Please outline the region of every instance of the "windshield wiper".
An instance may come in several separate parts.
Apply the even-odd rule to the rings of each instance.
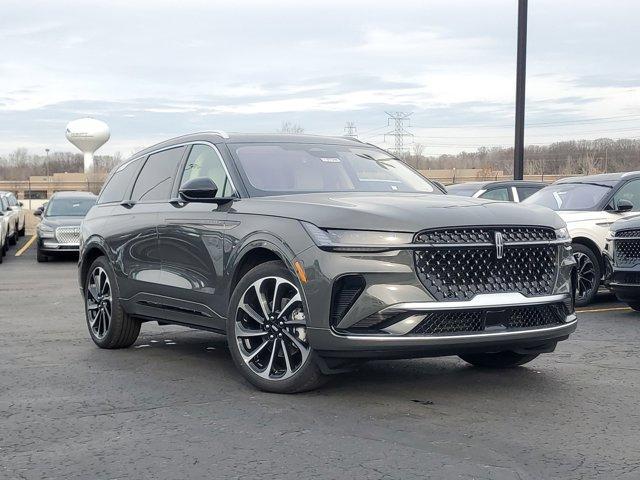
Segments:
[[[612,189],[613,187],[614,186],[599,183],[595,182],[591,182],[577,181],[578,182],[565,183],[568,184],[574,184],[591,185],[604,187]],[[558,185],[562,185],[564,184],[560,184]]]

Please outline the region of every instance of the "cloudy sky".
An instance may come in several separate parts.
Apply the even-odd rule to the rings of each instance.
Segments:
[[[301,124],[308,133],[342,135],[346,122],[355,122],[360,138],[384,146],[391,147],[385,111],[412,112],[409,129],[428,154],[474,150],[481,145],[512,145],[515,89],[516,0],[444,0],[389,2],[355,1],[161,1],[64,1],[3,0],[0,9],[0,154],[24,146],[33,151],[73,149],[63,137],[67,121],[89,115],[109,123],[113,137],[98,153],[129,152],[178,134],[217,128],[243,132],[275,132],[285,120]],[[526,142],[533,144],[573,138],[640,137],[640,27],[640,1],[532,0],[529,4],[529,23]]]

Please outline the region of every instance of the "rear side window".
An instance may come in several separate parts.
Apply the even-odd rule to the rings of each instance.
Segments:
[[[118,167],[103,188],[99,197],[98,204],[117,202],[121,202],[124,198],[127,189],[130,184],[132,175],[135,173],[142,158],[139,158],[123,164]]]
[[[137,201],[155,201],[168,200],[170,196],[173,183],[174,176],[183,154],[185,147],[179,147],[166,150],[150,155],[137,178],[132,195],[132,200]]]
[[[486,199],[501,201],[510,201],[509,194],[507,188],[497,188],[486,192],[479,197]]]
[[[527,187],[516,187],[517,189],[519,200],[521,201],[527,198],[535,193],[543,187],[537,187],[529,186]]]

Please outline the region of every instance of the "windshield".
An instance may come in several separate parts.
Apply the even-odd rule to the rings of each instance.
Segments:
[[[604,185],[580,183],[564,183],[547,186],[535,193],[521,203],[530,203],[547,207],[557,211],[595,210],[607,194],[613,187]]]
[[[384,151],[371,147],[315,144],[277,143],[253,144],[233,144],[229,145],[241,170],[241,174],[252,196],[258,196],[318,192],[402,192],[443,193],[425,178],[399,160],[392,157]]]
[[[84,217],[95,203],[97,199],[90,197],[88,198],[55,198],[48,202],[45,213],[45,217],[68,216]]]

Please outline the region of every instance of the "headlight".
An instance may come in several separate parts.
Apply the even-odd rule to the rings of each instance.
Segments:
[[[38,236],[39,234],[40,238],[46,239],[50,239],[54,238],[54,229],[48,226],[44,225],[39,225],[37,228]]]
[[[555,229],[556,239],[570,241],[571,239],[570,235],[567,228],[565,227],[566,228]]]
[[[358,230],[328,229],[321,229],[314,225],[306,222],[301,222],[305,229],[317,245],[322,248],[340,251],[380,251],[392,249],[388,247],[410,244],[414,234],[401,232],[368,231]]]

